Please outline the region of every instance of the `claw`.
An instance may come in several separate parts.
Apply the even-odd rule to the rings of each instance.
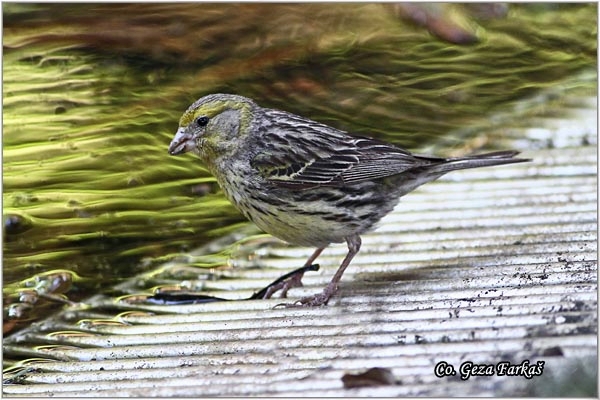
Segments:
[[[312,296],[308,296],[300,299],[292,303],[280,303],[274,306],[274,308],[280,307],[287,308],[314,307],[326,305],[330,299],[337,291],[337,283],[332,284],[330,283],[322,292]]]

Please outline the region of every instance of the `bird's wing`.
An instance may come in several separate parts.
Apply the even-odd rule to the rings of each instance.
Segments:
[[[251,159],[251,165],[265,178],[279,186],[302,189],[318,186],[339,186],[383,178],[401,173],[409,169],[431,164],[430,160],[419,159],[403,149],[369,138],[355,137],[316,122],[295,116],[290,121],[290,115],[286,113],[285,122],[279,122],[276,128],[272,126],[260,137],[262,150]]]

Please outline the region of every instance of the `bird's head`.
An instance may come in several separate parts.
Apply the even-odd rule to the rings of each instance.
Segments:
[[[251,99],[236,95],[226,94],[212,94],[201,98],[192,104],[181,117],[178,130],[170,144],[168,151],[170,155],[179,155],[190,151],[196,153],[203,159],[210,162],[219,156],[228,154],[238,148],[243,142],[245,135],[250,131],[253,118],[258,107]]]

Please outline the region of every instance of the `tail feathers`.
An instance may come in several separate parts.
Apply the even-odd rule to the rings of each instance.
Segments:
[[[513,158],[520,153],[517,151],[500,151],[464,157],[443,159],[436,159],[432,166],[435,171],[441,173],[445,173],[456,170],[475,168],[507,164],[526,162],[531,161],[531,159]]]

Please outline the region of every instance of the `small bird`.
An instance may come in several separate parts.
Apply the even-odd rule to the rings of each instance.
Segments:
[[[307,261],[304,267],[310,266],[329,244],[347,242],[348,252],[330,282],[321,293],[301,299],[290,306],[324,306],[336,292],[342,275],[361,247],[361,234],[373,229],[375,224],[393,209],[401,197],[421,185],[434,180],[450,171],[530,161],[515,157],[518,151],[503,151],[456,158],[448,158],[413,154],[401,148],[372,138],[355,136],[327,125],[288,112],[261,107],[250,98],[231,94],[210,94],[194,102],[185,112],[179,122],[179,127],[169,147],[170,156],[191,152],[197,154],[217,180],[225,195],[245,217],[251,220],[262,230],[291,244],[317,248]],[[267,292],[264,297],[268,298],[280,289],[284,298],[290,288],[302,285],[300,273]]]

